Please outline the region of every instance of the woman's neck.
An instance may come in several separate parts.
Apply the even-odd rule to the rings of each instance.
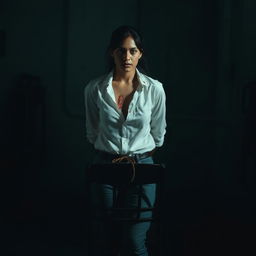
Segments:
[[[114,81],[121,83],[129,84],[133,82],[133,80],[136,78],[135,73],[136,75],[136,70],[132,70],[128,72],[125,72],[121,70],[116,70],[118,69],[114,68],[113,78],[113,82]]]

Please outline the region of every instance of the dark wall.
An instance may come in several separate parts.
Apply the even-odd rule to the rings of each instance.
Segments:
[[[163,83],[167,97],[167,132],[164,146],[156,153],[155,160],[166,164],[166,205],[165,214],[167,224],[166,233],[166,255],[223,255],[218,251],[224,246],[223,254],[251,248],[250,233],[255,225],[254,219],[255,171],[256,167],[255,130],[256,33],[255,0],[235,1],[230,0],[220,1],[186,0],[158,1],[130,1],[125,5],[119,1],[71,1],[67,0],[51,1],[4,1],[0,2],[0,117],[1,165],[5,208],[10,220],[7,231],[11,250],[19,255],[40,248],[42,255],[47,255],[47,249],[52,250],[57,255],[64,250],[79,254],[84,250],[84,230],[86,211],[86,175],[84,171],[93,154],[92,146],[85,140],[85,129],[83,95],[84,84],[91,79],[104,73],[104,52],[113,29],[122,24],[129,24],[137,27],[144,36],[146,52],[151,76]],[[34,246],[28,247],[31,240]]]

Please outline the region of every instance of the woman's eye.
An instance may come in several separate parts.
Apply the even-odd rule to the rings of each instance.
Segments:
[[[124,52],[125,54],[125,50],[121,48],[119,48],[119,52],[123,54]]]
[[[120,54],[125,54],[126,52],[126,50],[122,48],[119,48],[118,51]],[[135,55],[137,53],[137,49],[130,49],[130,54]]]

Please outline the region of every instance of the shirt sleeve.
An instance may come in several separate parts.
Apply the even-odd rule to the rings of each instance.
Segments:
[[[166,132],[166,97],[165,92],[161,83],[159,82],[154,91],[153,99],[154,99],[150,125],[151,127],[151,133],[155,142],[156,146],[156,147],[160,147],[163,145],[164,141],[164,136]]]
[[[90,143],[94,144],[96,140],[98,132],[99,116],[99,110],[96,103],[97,95],[96,86],[90,82],[86,85],[86,86],[84,90],[85,108],[86,133],[86,137]]]

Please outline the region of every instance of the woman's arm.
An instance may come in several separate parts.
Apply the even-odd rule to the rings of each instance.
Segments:
[[[166,132],[166,97],[165,92],[161,83],[159,82],[156,87],[153,93],[154,93],[153,98],[154,99],[150,125],[151,127],[151,133],[154,139],[156,147],[161,147],[163,144],[164,140],[164,136]]]

